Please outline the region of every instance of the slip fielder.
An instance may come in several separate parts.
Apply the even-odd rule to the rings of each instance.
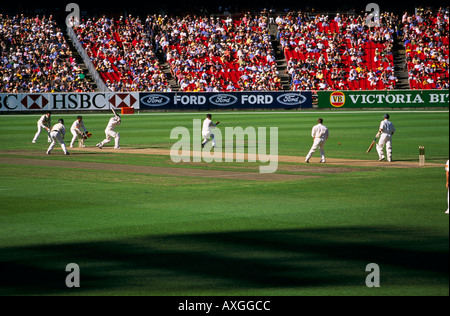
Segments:
[[[47,155],[49,155],[53,149],[57,142],[58,143],[59,143],[65,155],[71,154],[67,151],[66,146],[64,140],[65,134],[66,132],[63,119],[59,119],[57,124],[54,125],[50,133],[50,137],[52,141],[47,151]]]
[[[50,144],[51,140],[50,136],[51,120],[51,113],[49,110],[47,113],[41,116],[37,123],[37,128],[38,130],[34,137],[32,141],[32,143],[36,143],[41,133],[42,129],[44,129],[47,131],[48,137],[48,141]]]

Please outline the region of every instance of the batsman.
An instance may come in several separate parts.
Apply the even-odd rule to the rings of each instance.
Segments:
[[[104,145],[105,145],[111,142],[112,138],[116,139],[115,140],[115,144],[114,149],[121,149],[120,146],[120,133],[116,132],[115,131],[116,126],[120,126],[121,124],[121,117],[112,109],[114,116],[109,121],[107,126],[105,130],[106,138],[101,142],[96,145],[99,149],[102,149]]]
[[[379,136],[379,142],[376,146],[379,158],[379,162],[385,160],[385,157],[383,149],[386,147],[387,161],[392,163],[392,137],[396,131],[395,127],[391,121],[389,121],[390,117],[390,114],[384,114],[383,120],[380,124],[379,130],[376,136],[378,138]]]

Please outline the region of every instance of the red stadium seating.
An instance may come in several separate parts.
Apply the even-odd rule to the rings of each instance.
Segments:
[[[330,20],[328,16],[317,16],[313,19],[294,20],[292,16],[286,16],[278,22],[280,43],[283,47],[288,65],[288,72],[293,78],[292,89],[297,90],[307,89],[312,90],[334,90],[344,89],[357,90],[374,89],[378,90],[393,89],[398,81],[394,77],[394,68],[392,48],[392,36],[393,30],[386,28],[364,29],[355,17],[338,16],[334,19]],[[362,78],[355,80],[349,78],[350,69],[357,69]],[[375,40],[375,32],[380,32],[389,35],[390,40]],[[362,54],[360,62],[353,62],[351,58],[360,47]],[[377,82],[372,85],[367,80],[370,72],[376,77]],[[305,66],[310,69],[307,74],[299,70]],[[333,69],[341,73],[338,77],[333,78]],[[317,74],[320,69],[325,75],[318,79]],[[374,59],[379,54],[378,60]],[[319,58],[323,58],[322,63]]]

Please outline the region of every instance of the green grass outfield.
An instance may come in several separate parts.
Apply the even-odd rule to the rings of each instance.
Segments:
[[[44,155],[48,145],[43,133],[36,144],[31,144],[39,115],[0,115],[0,295],[109,295],[228,296],[397,295],[449,295],[449,236],[444,165],[449,155],[449,111],[390,111],[391,119],[397,130],[393,143],[395,161],[418,162],[418,146],[426,146],[427,161],[437,166],[422,168],[386,168],[387,162],[374,167],[347,166],[338,173],[332,164],[301,164],[280,162],[279,174],[316,176],[297,180],[270,182],[115,171],[115,166],[127,165],[248,172],[257,172],[258,163],[175,164],[166,156],[102,152],[93,146],[104,138],[104,130],[111,114],[83,114],[86,127],[94,136],[85,143],[89,148],[73,151],[71,156],[64,156],[58,145],[50,156]],[[221,121],[221,127],[278,127],[279,155],[305,157],[312,143],[310,133],[318,118],[322,117],[331,134],[325,148],[328,158],[377,160],[376,150],[365,153],[377,131],[384,112],[329,111],[277,113],[213,112],[213,120]],[[169,138],[173,127],[183,126],[191,130],[193,119],[204,119],[204,113],[162,113],[123,116],[123,124],[119,128],[122,148],[170,149],[176,141]],[[111,168],[104,170],[33,165],[30,161],[62,161],[109,164]],[[66,266],[76,262],[81,268],[81,288],[70,289],[65,286]],[[381,288],[368,288],[365,284],[368,273],[364,270],[370,262],[380,266]],[[77,114],[54,115],[53,122],[64,117],[68,131]],[[17,163],[1,163],[10,158],[17,159]]]

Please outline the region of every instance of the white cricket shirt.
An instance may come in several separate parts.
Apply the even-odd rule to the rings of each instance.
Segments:
[[[317,138],[327,139],[329,134],[328,128],[322,124],[316,124],[312,129],[312,131],[311,136],[316,139]]]

